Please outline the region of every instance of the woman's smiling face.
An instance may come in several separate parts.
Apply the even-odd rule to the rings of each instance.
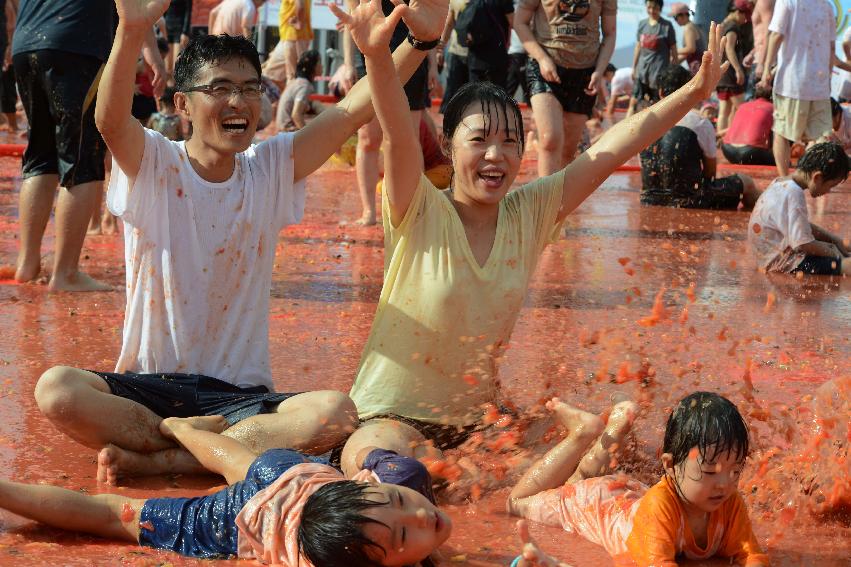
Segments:
[[[456,200],[470,204],[491,205],[498,204],[507,193],[516,178],[522,158],[522,135],[508,109],[492,104],[485,106],[477,101],[467,106],[451,140],[451,157],[455,174],[453,188]]]

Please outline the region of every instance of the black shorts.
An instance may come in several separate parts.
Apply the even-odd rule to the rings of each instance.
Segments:
[[[552,83],[545,81],[541,74],[540,67],[537,61],[530,57],[526,66],[526,79],[530,98],[537,94],[550,93],[556,97],[565,112],[583,114],[590,118],[593,113],[593,109],[597,99],[597,95],[589,95],[584,92],[590,80],[595,68],[579,69],[569,69],[557,66],[557,73],[562,83]]]
[[[775,162],[774,155],[770,149],[760,148],[752,146],[735,146],[724,143],[721,147],[723,155],[731,164],[752,165],[765,165],[774,166]]]
[[[272,393],[264,386],[241,388],[218,379],[200,375],[170,373],[158,374],[114,373],[91,371],[106,381],[114,395],[134,401],[146,407],[162,418],[222,415],[232,425],[244,419],[260,414],[275,412],[277,405],[298,393]]]
[[[180,14],[176,16],[171,16],[167,13],[165,17],[166,30],[167,40],[169,44],[178,44],[183,33],[184,15]]]
[[[807,255],[792,271],[792,273],[802,272],[811,275],[842,275],[842,258],[838,258],[821,256],[815,256]]]
[[[428,86],[428,62],[424,61],[416,70],[404,87],[410,110],[422,110],[430,107],[431,103]],[[356,67],[357,78],[360,79],[366,76],[366,71],[365,66],[358,64]],[[362,55],[359,63],[363,62]]]
[[[744,192],[744,183],[741,177],[737,175],[727,177],[705,180],[702,186],[691,194],[686,196],[678,194],[651,194],[643,191],[640,200],[641,204],[647,205],[716,210],[737,210]]]
[[[654,104],[660,100],[659,92],[658,88],[653,88],[639,79],[634,81],[633,93],[632,94],[633,98],[638,101],[642,101],[650,104]]]
[[[23,157],[22,178],[58,173],[61,186],[68,188],[81,184],[105,179],[104,157],[106,146],[95,125],[94,116],[96,98],[93,97],[88,107],[82,108],[89,90],[96,90],[102,62],[93,57],[53,50],[38,50],[14,55],[13,60],[18,90],[28,121],[28,143]]]

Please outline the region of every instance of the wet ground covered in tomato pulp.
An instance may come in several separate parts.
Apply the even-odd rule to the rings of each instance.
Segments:
[[[639,174],[613,174],[568,220],[562,239],[544,252],[500,372],[505,396],[520,408],[529,408],[553,393],[587,409],[602,412],[611,393],[621,389],[644,402],[631,454],[622,458],[625,467],[648,483],[658,475],[657,456],[666,411],[683,395],[698,388],[722,392],[739,405],[753,429],[756,449],[741,485],[750,505],[756,532],[776,565],[851,566],[851,530],[848,516],[814,517],[807,509],[819,503],[803,493],[787,467],[799,462],[803,444],[796,427],[807,418],[808,395],[827,380],[851,373],[851,282],[820,278],[767,277],[757,272],[746,250],[747,213],[676,210],[639,206]],[[111,371],[119,350],[124,300],[123,239],[119,236],[88,237],[82,265],[90,274],[115,286],[116,292],[49,295],[44,284],[16,285],[5,271],[0,289],[0,466],[4,478],[33,483],[48,483],[93,493],[112,490],[135,497],[198,494],[221,485],[212,477],[143,478],[115,490],[96,485],[94,452],[66,439],[41,416],[33,401],[33,387],[41,372],[56,363]],[[353,170],[328,164],[308,181],[308,204],[304,222],[281,233],[271,293],[271,355],[275,384],[282,391],[334,388],[346,391],[352,382],[381,287],[383,252],[382,228],[339,223],[360,215]],[[448,564],[507,565],[518,551],[514,521],[503,514],[504,499],[523,462],[510,447],[493,448],[472,455],[483,476],[479,501],[446,506],[455,523],[455,532],[443,551]],[[0,565],[150,565],[231,564],[188,560],[171,554],[62,533],[0,511]],[[20,183],[18,159],[1,158],[0,169],[0,264],[13,264],[17,246],[17,193]],[[532,527],[543,547],[573,565],[611,565],[602,549],[554,528]],[[847,182],[818,203],[810,200],[812,220],[850,238],[851,186]],[[534,153],[525,159],[519,182],[534,176]],[[53,242],[51,222],[43,250],[48,265]],[[762,188],[771,180],[771,171],[756,179]],[[655,296],[664,288],[663,301],[653,308]]]

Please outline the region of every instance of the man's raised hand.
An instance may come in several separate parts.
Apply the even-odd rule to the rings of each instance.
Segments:
[[[144,26],[153,27],[156,23],[163,15],[170,4],[170,0],[115,0],[120,23],[126,26]]]
[[[394,30],[401,19],[403,6],[397,5],[389,16],[385,17],[382,11],[381,0],[360,0],[360,2],[350,14],[345,12],[334,3],[330,3],[329,7],[334,14],[346,27],[359,50],[367,57],[378,55],[384,52],[389,52],[389,45]]]
[[[402,18],[413,36],[420,41],[430,41],[440,38],[445,25],[448,12],[448,0],[412,0],[406,5],[400,0],[392,0],[402,11]]]

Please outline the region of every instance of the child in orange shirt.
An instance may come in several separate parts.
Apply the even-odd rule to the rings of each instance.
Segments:
[[[612,456],[630,429],[637,407],[633,402],[623,401],[614,405],[605,426],[601,418],[555,400],[547,404],[570,434],[526,472],[508,497],[509,513],[534,521],[562,527],[604,547],[620,565],[674,567],[678,556],[694,559],[704,559],[715,556],[728,557],[738,564],[750,566],[769,566],[769,561],[756,541],[744,503],[736,487],[749,449],[748,429],[735,405],[715,393],[697,392],[681,400],[668,419],[661,459],[665,475],[652,489],[635,480],[609,474],[614,462]],[[558,564],[526,540],[525,553],[514,562],[519,566]]]

